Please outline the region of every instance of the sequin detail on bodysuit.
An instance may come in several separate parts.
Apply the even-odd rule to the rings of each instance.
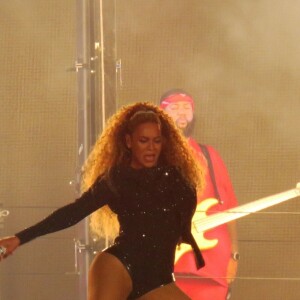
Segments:
[[[173,269],[175,249],[179,240],[191,244],[194,251],[198,268],[204,265],[201,254],[191,234],[191,221],[196,205],[196,192],[189,186],[175,167],[155,167],[136,170],[128,167],[116,167],[111,171],[109,182],[103,178],[99,178],[90,189],[74,202],[56,211],[39,223],[16,234],[23,244],[39,236],[72,226],[91,213],[106,204],[117,214],[120,225],[120,233],[111,247],[105,250],[119,258],[129,272],[133,283],[133,290],[129,299],[135,299],[155,288],[173,281]]]

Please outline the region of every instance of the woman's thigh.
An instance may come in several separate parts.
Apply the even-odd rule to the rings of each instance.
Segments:
[[[132,284],[130,276],[124,265],[120,261],[118,258],[108,253],[102,252],[97,255],[94,259],[92,263],[89,271],[88,294],[88,300],[126,300],[132,289]]]
[[[137,299],[140,300],[168,300],[172,299],[173,300],[192,300],[178,288],[175,283],[171,283],[164,286],[155,289],[151,291],[139,298]]]

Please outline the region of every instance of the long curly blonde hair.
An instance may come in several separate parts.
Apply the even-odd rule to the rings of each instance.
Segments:
[[[144,118],[139,117],[140,121],[132,123],[132,117],[138,112],[154,112],[157,117],[160,124],[162,136],[164,140],[160,157],[159,162],[165,165],[176,166],[190,185],[194,187],[199,191],[203,190],[204,178],[204,174],[202,168],[196,159],[192,149],[188,144],[185,138],[177,128],[171,117],[161,109],[155,105],[147,102],[140,102],[124,106],[108,120],[106,127],[97,140],[83,168],[82,185],[82,191],[89,189],[99,176],[107,176],[112,167],[120,165],[130,165],[130,153],[127,148],[125,138],[126,134],[131,134],[134,129],[140,124],[148,122],[158,122],[153,119],[153,114],[145,114]],[[96,235],[112,239],[118,234],[119,226],[116,216],[107,205],[94,212],[91,216],[90,221],[91,228]]]

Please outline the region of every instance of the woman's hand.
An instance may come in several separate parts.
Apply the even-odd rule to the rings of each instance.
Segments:
[[[18,246],[20,245],[20,241],[18,237],[14,236],[10,237],[8,237],[1,239],[0,240],[0,261],[1,261],[13,253]]]

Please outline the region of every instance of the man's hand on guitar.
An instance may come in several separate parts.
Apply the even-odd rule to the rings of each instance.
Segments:
[[[228,284],[234,283],[232,282],[235,280],[237,272],[238,262],[236,259],[230,258],[227,269],[227,280]]]

